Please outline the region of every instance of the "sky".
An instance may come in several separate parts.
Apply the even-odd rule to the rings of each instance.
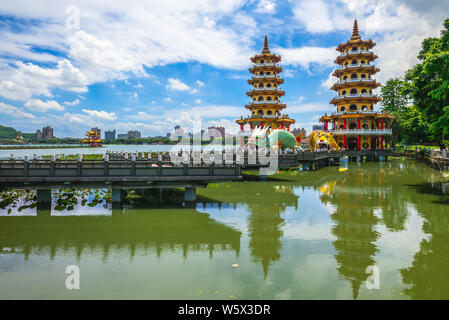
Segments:
[[[281,100],[288,105],[284,113],[297,121],[294,127],[305,127],[309,133],[321,115],[335,111],[329,102],[335,93],[329,89],[334,79],[331,75],[337,53],[336,46],[350,39],[354,19],[358,20],[362,39],[371,39],[377,43],[373,50],[380,57],[376,62],[381,71],[375,76],[382,84],[392,77],[398,77],[415,64],[422,39],[439,35],[444,19],[449,17],[449,0],[334,0],[282,0],[153,0],[113,1],[14,0],[0,2],[0,124],[13,127],[24,132],[33,132],[47,125],[53,126],[56,137],[82,137],[85,131],[93,127],[125,133],[129,130],[140,130],[143,136],[165,136],[176,125],[191,129],[193,121],[201,120],[201,127],[224,126],[228,133],[237,130],[236,119],[250,114],[244,107],[248,101],[250,57],[262,51],[264,35],[268,35],[270,51],[282,57],[285,96]]]

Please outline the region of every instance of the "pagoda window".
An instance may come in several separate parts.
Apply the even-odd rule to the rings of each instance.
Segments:
[[[271,73],[270,72],[266,72],[266,75],[270,75]]]
[[[368,125],[367,124],[363,124],[362,127],[364,129],[368,129]]]
[[[362,112],[363,111],[367,110],[367,106],[365,105],[364,104],[361,108]]]
[[[271,84],[267,84],[266,88],[267,86],[267,88],[271,88]]]
[[[281,115],[280,114],[279,111],[276,111],[275,114],[277,116]]]
[[[340,112],[344,112],[346,110],[344,106],[343,107],[342,106],[340,110],[342,111]]]
[[[367,93],[366,89],[362,89],[361,92],[362,94],[366,94]]]
[[[365,73],[364,75],[363,73],[361,76],[362,79],[365,79],[366,77]]]
[[[357,47],[353,47],[352,50],[353,51],[357,51],[359,49]]]
[[[363,60],[362,59],[361,64],[365,64],[365,61]]]
[[[344,75],[343,80],[347,80],[347,78],[349,77],[345,76]]]
[[[355,123],[351,123],[349,126],[349,129],[352,130],[357,129],[357,125]]]
[[[370,108],[371,112],[373,109],[373,105],[371,105]]]
[[[259,96],[258,99],[258,101],[263,101],[263,97],[261,96]]]
[[[278,98],[276,96],[274,100],[277,101],[278,101]]]
[[[258,114],[261,115],[263,115],[263,110],[258,110]]]
[[[259,75],[264,75],[264,73],[265,72],[261,71],[260,70]]]
[[[357,74],[352,74],[351,77],[351,79],[357,79]]]
[[[264,87],[262,82],[261,84],[260,82],[259,87],[259,88],[263,88]]]
[[[261,60],[260,63],[263,64],[264,62],[264,60]]]
[[[345,91],[346,90],[342,91],[341,95],[344,96],[345,96],[347,92]]]
[[[354,110],[353,111],[357,110],[357,105],[354,104],[350,106],[350,110]]]
[[[357,64],[357,60],[352,60],[351,63],[352,65],[356,65]]]
[[[267,101],[271,101],[272,99],[269,95],[267,98]]]
[[[347,63],[346,61],[345,66],[348,66],[348,62]]]
[[[357,89],[354,88],[350,90],[350,94],[355,95],[353,94],[357,94]]]
[[[340,129],[344,129],[344,125],[340,125],[339,128]]]
[[[267,115],[272,115],[272,111],[270,109],[268,112],[267,110]]]

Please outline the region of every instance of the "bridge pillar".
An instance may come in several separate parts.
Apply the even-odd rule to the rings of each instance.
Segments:
[[[111,191],[112,197],[112,205],[114,206],[121,205],[123,198],[123,189],[119,188],[112,188],[112,193]]]
[[[193,201],[197,200],[196,189],[195,187],[185,187],[184,200],[187,201]]]
[[[37,202],[38,204],[47,203],[51,203],[51,189],[37,189]]]

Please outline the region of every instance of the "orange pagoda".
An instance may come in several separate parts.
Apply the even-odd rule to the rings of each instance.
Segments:
[[[86,132],[85,134],[86,138],[82,139],[82,143],[87,144],[89,144],[90,147],[101,147],[103,142],[98,131],[94,129],[90,129],[92,130]]]
[[[372,63],[378,58],[371,50],[376,44],[371,40],[362,40],[358,28],[357,20],[355,19],[352,36],[349,41],[338,46],[336,50],[341,52],[334,62],[339,65],[333,74],[339,80],[330,88],[338,93],[330,102],[337,108],[330,116],[326,114],[319,120],[324,123],[324,130],[333,132],[335,140],[341,148],[354,150],[383,149],[387,147],[387,137],[392,135],[389,125],[393,116],[374,111],[375,104],[382,100],[372,91],[381,85],[372,76],[380,70]]]
[[[286,93],[280,89],[280,85],[284,83],[284,79],[280,78],[278,74],[282,73],[282,68],[278,64],[281,60],[280,56],[270,53],[268,45],[267,36],[265,36],[264,47],[261,53],[250,58],[253,65],[249,70],[253,77],[248,82],[252,87],[247,94],[252,100],[245,108],[249,109],[251,113],[250,117],[240,119],[235,121],[240,125],[241,131],[244,131],[244,125],[249,124],[251,130],[257,126],[263,127],[269,127],[273,129],[282,128],[289,130],[291,124],[295,124],[295,120],[288,118],[288,115],[281,115],[282,110],[286,108],[286,104],[283,104],[280,99]]]

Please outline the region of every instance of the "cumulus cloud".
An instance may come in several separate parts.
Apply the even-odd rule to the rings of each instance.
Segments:
[[[23,110],[17,107],[13,106],[0,102],[0,113],[3,113],[13,117],[16,118],[32,119],[36,118],[34,115],[23,111]]]
[[[56,68],[46,68],[30,63],[17,62],[15,68],[10,68],[1,76],[5,79],[0,82],[0,95],[8,99],[15,100],[27,100],[36,95],[41,95],[51,97],[53,88],[57,88],[74,92],[87,92],[87,80],[84,74],[80,70],[73,66],[69,60],[62,59],[57,62]]]
[[[187,91],[192,89],[187,85],[178,79],[170,78],[169,78],[167,82],[167,86],[166,87],[171,90],[183,91]]]
[[[57,101],[53,100],[49,100],[45,102],[41,100],[37,99],[31,99],[24,104],[24,106],[32,110],[40,112],[46,112],[50,110],[63,111],[64,107],[60,105]]]
[[[71,101],[66,101],[63,103],[70,106],[74,106],[79,104],[80,102],[80,101],[78,98],[76,99],[75,100],[70,102]]]
[[[87,114],[91,117],[95,119],[107,120],[109,121],[116,120],[117,118],[116,114],[113,112],[107,113],[109,112],[104,111],[90,110],[86,109],[82,109],[83,112]]]
[[[289,48],[278,48],[273,49],[277,52],[276,53],[281,55],[283,63],[284,65],[300,66],[308,69],[311,64],[316,64],[326,66],[332,66],[336,53],[335,48],[311,47]]]

